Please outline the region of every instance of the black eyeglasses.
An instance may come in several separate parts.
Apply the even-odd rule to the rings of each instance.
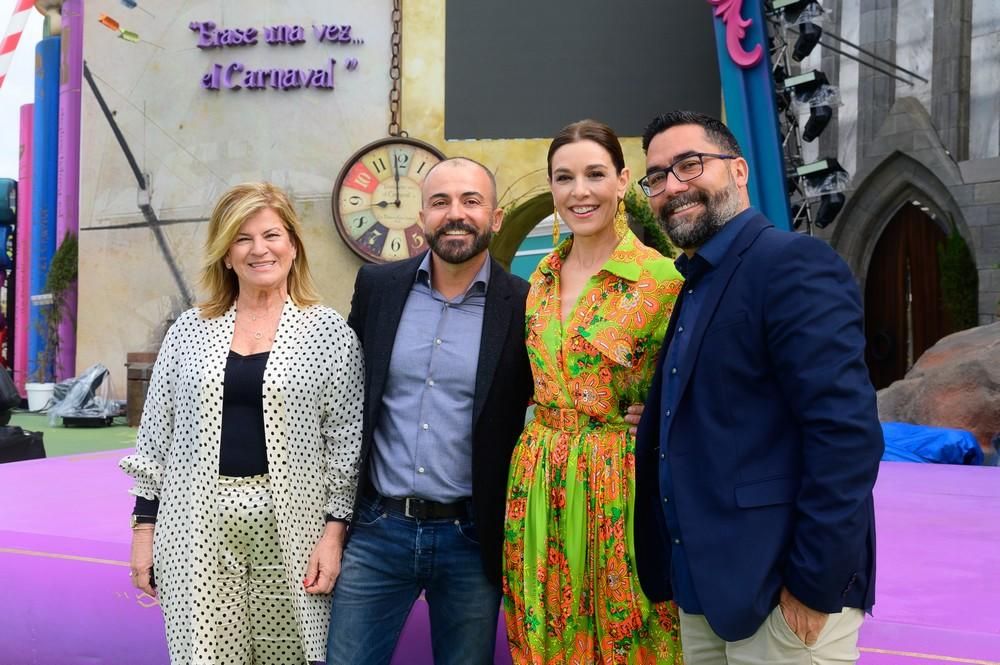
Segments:
[[[668,177],[672,173],[679,182],[687,182],[700,176],[704,171],[704,158],[735,159],[734,155],[707,153],[694,153],[681,158],[666,168],[653,171],[648,173],[637,182],[647,197],[654,197],[665,190]]]

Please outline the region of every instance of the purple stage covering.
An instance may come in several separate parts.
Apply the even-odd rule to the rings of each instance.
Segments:
[[[162,616],[155,600],[138,593],[129,582],[127,571],[130,500],[126,493],[131,482],[115,466],[125,450],[0,465],[0,663],[24,665],[122,665],[167,665]],[[931,665],[942,662],[981,665],[1000,665],[1000,469],[883,462],[876,491],[878,530],[878,589],[875,617],[867,620],[861,632],[862,665]],[[414,608],[393,661],[394,665],[432,665],[426,607],[421,599]],[[500,640],[496,664],[510,663]]]
[[[861,631],[862,664],[869,665],[913,665],[940,662],[982,665],[1000,665],[1000,478],[999,468],[882,462],[876,489],[877,549],[877,581],[874,617],[869,617]]]

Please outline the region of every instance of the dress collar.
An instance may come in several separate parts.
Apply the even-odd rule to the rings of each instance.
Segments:
[[[599,272],[606,272],[631,282],[638,281],[642,270],[638,257],[638,240],[632,231],[628,230],[622,237],[609,259],[603,264]],[[561,270],[562,266],[572,247],[573,239],[572,235],[560,243],[554,250],[543,258],[538,267],[539,271],[550,281]]]

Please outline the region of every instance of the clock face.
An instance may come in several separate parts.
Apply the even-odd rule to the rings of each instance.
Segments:
[[[341,171],[333,191],[332,202],[333,217],[338,231],[349,247],[364,260],[376,262],[388,262],[404,259],[421,253],[428,248],[418,213],[421,206],[420,186],[428,171],[445,157],[436,148],[419,140],[402,137],[393,137],[374,142],[362,148],[350,158]]]

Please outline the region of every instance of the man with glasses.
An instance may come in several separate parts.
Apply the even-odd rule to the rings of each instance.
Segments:
[[[420,216],[430,252],[393,264],[363,266],[358,273],[348,322],[361,339],[366,363],[362,466],[357,500],[341,572],[334,589],[327,660],[332,665],[381,665],[389,662],[408,613],[422,591],[428,606],[434,661],[439,665],[485,665],[493,662],[500,598],[500,569],[507,473],[533,386],[524,338],[526,282],[506,272],[488,253],[489,240],[502,224],[493,174],[477,161],[454,157],[436,164],[423,180]]]
[[[672,242],[684,251],[676,264],[686,279],[668,329],[659,366],[637,433],[635,548],[640,583],[651,600],[675,599],[680,609],[681,635],[687,665],[856,662],[858,628],[874,600],[875,535],[872,490],[884,444],[865,362],[862,311],[858,289],[846,264],[823,241],[774,228],[748,201],[749,167],[729,129],[715,118],[681,110],[655,118],[642,137],[648,165],[640,184]]]

